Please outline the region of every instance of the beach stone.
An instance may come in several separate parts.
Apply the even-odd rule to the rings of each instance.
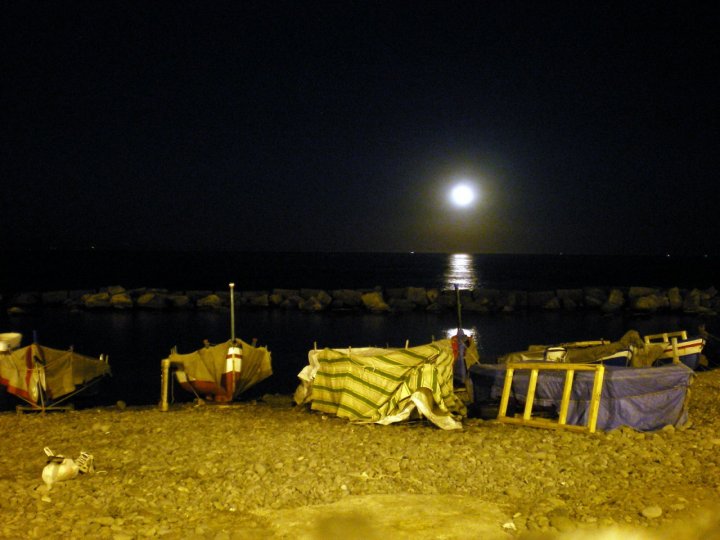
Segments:
[[[663,512],[659,506],[653,505],[644,508],[641,512],[642,516],[649,519],[655,519],[660,517]]]

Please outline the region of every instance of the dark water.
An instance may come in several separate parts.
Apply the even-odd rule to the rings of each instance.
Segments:
[[[646,285],[708,288],[718,274],[717,259],[631,258],[438,254],[133,254],[100,252],[76,254],[54,253],[34,258],[29,253],[22,264],[2,265],[2,293],[7,297],[19,290],[85,289],[117,284],[127,287],[154,286],[176,289],[227,289],[227,282],[234,281],[238,290],[311,287],[324,289],[403,286],[478,287],[531,290],[589,285],[606,286]],[[73,345],[78,352],[91,355],[108,354],[114,374],[101,395],[90,398],[92,404],[110,404],[121,398],[131,405],[152,404],[159,400],[160,362],[175,345],[181,353],[199,348],[204,338],[216,343],[230,338],[230,312],[114,311],[71,312],[63,308],[42,308],[23,316],[7,316],[5,308],[0,315],[0,331],[20,331],[28,342],[35,331],[41,343],[58,349]],[[319,347],[397,346],[422,344],[457,327],[457,314],[416,312],[387,315],[360,313],[302,313],[297,311],[237,309],[235,324],[237,336],[247,341],[256,338],[272,352],[274,376],[250,391],[250,397],[269,392],[292,393],[297,383],[296,375],[307,362],[307,352],[316,342]],[[641,318],[624,315],[606,316],[593,312],[530,312],[506,315],[463,313],[463,327],[477,329],[482,359],[491,362],[501,354],[526,348],[528,344],[603,338],[616,339],[631,328],[644,334],[683,329],[693,332],[704,321],[712,330],[714,321],[670,314]],[[176,394],[177,398],[187,400],[191,396]]]
[[[596,286],[621,286],[640,285],[664,287],[706,287],[717,284],[720,276],[720,256],[688,256],[682,257],[652,256],[459,254],[361,253],[125,252],[120,251],[36,252],[3,252],[0,265],[0,293],[26,290],[83,289],[119,284],[127,287],[161,287],[171,289],[226,289],[228,282],[235,282],[239,289],[302,288],[346,288],[423,286],[428,287],[447,286],[449,276],[454,270],[467,277],[472,276],[477,287],[530,290]]]

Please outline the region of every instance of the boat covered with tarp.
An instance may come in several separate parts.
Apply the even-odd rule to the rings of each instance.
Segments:
[[[688,421],[689,389],[696,373],[683,363],[670,363],[660,366],[639,368],[605,365],[597,419],[597,429],[606,431],[625,426],[641,431],[655,431],[667,426],[682,427]],[[470,368],[470,375],[473,382],[475,407],[477,411],[488,410],[490,419],[497,414],[497,408],[492,406],[500,401],[508,371],[506,367],[512,364],[476,364]],[[536,376],[535,387],[532,396],[534,408],[548,417],[558,416],[565,386],[566,373],[554,370],[540,370]],[[594,377],[592,372],[577,371],[574,376],[567,412],[567,425],[586,426],[590,412]],[[511,414],[521,414],[527,402],[532,375],[530,371],[516,370],[512,378],[512,387],[510,391]]]
[[[307,404],[313,410],[359,422],[370,422],[385,424],[424,417],[442,429],[458,429],[462,427],[461,420],[467,413],[466,404],[456,391],[454,376],[458,345],[451,339],[445,339],[418,346],[394,349],[373,347],[336,349],[332,348],[319,349],[315,348],[308,353],[309,363],[299,374],[300,383],[293,398],[298,405]],[[477,348],[470,343],[461,360],[465,369],[477,362]]]
[[[161,362],[162,372],[161,407],[167,409],[171,376],[184,390],[208,401],[221,402],[230,402],[247,390],[272,375],[272,366],[271,353],[267,348],[248,343],[240,339],[232,339],[223,343],[212,345],[208,342],[201,348],[195,351],[183,354],[173,349],[168,357]]]
[[[97,358],[77,353],[71,348],[64,350],[47,347],[36,342],[24,347],[20,347],[20,334],[0,334],[0,384],[5,387],[6,391],[28,404],[30,409],[49,409],[58,407],[74,396],[87,391],[107,376],[112,375],[107,356],[102,355]],[[7,340],[2,336],[10,336]]]

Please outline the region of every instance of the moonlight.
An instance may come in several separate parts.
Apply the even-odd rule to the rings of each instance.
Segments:
[[[456,207],[468,207],[475,201],[476,197],[475,190],[469,185],[465,183],[454,185],[450,192],[450,200]]]

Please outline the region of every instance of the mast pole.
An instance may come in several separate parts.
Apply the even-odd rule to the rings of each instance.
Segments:
[[[457,314],[458,320],[458,330],[462,329],[461,308],[460,292],[458,284],[454,284],[454,286],[456,293]]]
[[[235,283],[229,283],[230,291],[230,304],[231,326],[231,341],[234,345],[235,341],[235,320],[234,297],[234,289]]]

